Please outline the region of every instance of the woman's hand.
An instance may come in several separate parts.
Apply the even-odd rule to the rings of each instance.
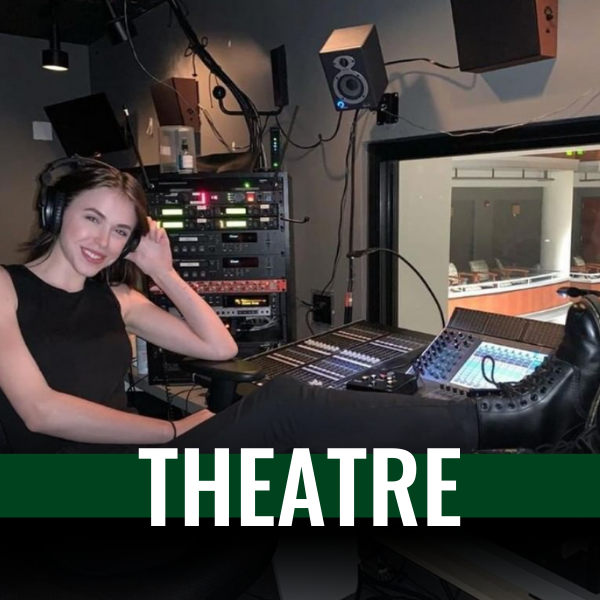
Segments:
[[[173,269],[173,262],[169,239],[166,230],[158,226],[157,222],[147,216],[149,227],[149,232],[143,236],[136,250],[126,255],[126,259],[134,263],[147,275],[154,278],[156,276],[169,271]]]

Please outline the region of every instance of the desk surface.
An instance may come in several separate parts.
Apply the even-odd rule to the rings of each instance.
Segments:
[[[389,531],[373,536],[386,546],[479,600],[532,600],[532,596],[541,600],[599,600],[600,596],[586,590],[512,553],[477,536],[446,533],[439,535],[409,535],[404,529],[402,533]]]

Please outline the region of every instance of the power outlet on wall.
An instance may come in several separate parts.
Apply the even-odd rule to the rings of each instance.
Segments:
[[[328,325],[332,325],[334,312],[333,305],[333,292],[327,292],[324,294],[316,290],[312,290],[312,319],[314,323],[320,323]]]

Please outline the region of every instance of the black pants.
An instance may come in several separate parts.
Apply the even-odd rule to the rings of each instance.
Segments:
[[[421,397],[378,393],[323,389],[303,384],[288,376],[280,376],[165,446],[181,448],[199,448],[201,453],[211,453],[216,448],[229,448],[230,452],[237,453],[242,448],[271,448],[280,453],[288,452],[295,448],[308,448],[314,453],[325,453],[328,448],[367,448],[367,452],[379,447],[401,448],[413,453],[426,453],[428,448],[460,448],[462,452],[469,453],[478,448],[478,421],[475,403],[471,400],[449,401],[425,399]],[[140,446],[70,444],[62,450],[68,452],[137,452]]]

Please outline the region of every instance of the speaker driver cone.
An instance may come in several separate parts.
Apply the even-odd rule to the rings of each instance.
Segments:
[[[349,104],[354,104],[362,102],[367,96],[369,91],[367,81],[358,71],[346,70],[337,74],[334,80],[334,89],[337,96]]]

